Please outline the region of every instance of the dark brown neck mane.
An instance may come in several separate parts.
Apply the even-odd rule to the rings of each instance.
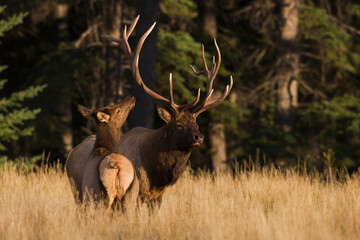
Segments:
[[[96,140],[94,145],[93,152],[94,153],[101,155],[105,155],[111,153],[116,153],[118,148],[118,144],[120,140],[120,129],[113,129],[106,124],[102,123],[98,123],[97,126]]]
[[[148,175],[150,183],[150,187],[160,188],[174,184],[179,178],[183,172],[185,168],[187,162],[190,156],[192,148],[184,151],[179,150],[173,141],[171,141],[172,136],[170,135],[172,134],[167,125],[166,125],[161,128],[155,130],[151,130],[142,143],[140,147],[143,161],[143,165]]]

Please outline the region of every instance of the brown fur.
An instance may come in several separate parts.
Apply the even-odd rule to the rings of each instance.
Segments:
[[[67,173],[75,195],[81,201],[83,200],[88,201],[91,199],[97,202],[103,200],[107,200],[109,209],[112,206],[115,200],[122,201],[125,193],[130,189],[134,189],[136,192],[137,187],[132,185],[136,176],[134,168],[132,164],[127,158],[120,154],[116,153],[120,138],[120,129],[127,117],[129,112],[134,106],[135,102],[135,98],[128,98],[117,104],[110,107],[108,106],[95,111],[79,106],[79,111],[86,117],[95,119],[97,128],[97,132],[96,136],[91,136],[87,138],[80,144],[69,154],[66,165]],[[90,140],[94,143],[89,145],[83,144]],[[132,197],[128,201],[136,202],[136,198]]]
[[[155,201],[161,201],[162,195],[167,187],[175,183],[183,172],[190,155],[193,148],[199,146],[203,141],[204,136],[199,132],[196,117],[201,113],[211,108],[215,107],[222,102],[231,90],[233,83],[232,77],[230,77],[230,85],[227,85],[224,94],[216,99],[210,99],[213,92],[213,82],[218,72],[221,61],[221,54],[215,39],[214,41],[218,55],[218,64],[215,63],[215,57],[213,57],[213,63],[211,71],[208,69],[204,54],[204,47],[202,50],[204,69],[198,73],[191,65],[191,67],[195,75],[205,75],[207,79],[206,97],[203,103],[196,107],[200,98],[200,88],[198,91],[197,98],[193,103],[185,104],[180,106],[174,103],[172,83],[172,73],[169,77],[169,84],[170,100],[163,97],[146,86],[142,79],[139,69],[139,57],[141,49],[145,40],[155,26],[155,23],[146,31],[139,41],[134,52],[130,48],[128,42],[128,38],[136,26],[139,16],[136,17],[132,23],[128,31],[124,31],[123,39],[118,39],[105,34],[104,37],[121,44],[125,54],[129,59],[134,79],[142,90],[164,107],[171,111],[171,113],[167,112],[164,108],[158,108],[159,115],[166,123],[165,127],[155,130],[140,128],[135,128],[124,135],[119,145],[119,152],[123,154],[132,161],[135,167],[140,186],[139,195],[142,200],[146,202]],[[190,113],[189,109],[197,107]]]
[[[192,114],[184,112],[172,119],[163,117],[167,124],[161,128],[156,130],[137,127],[122,136],[122,139],[119,145],[119,152],[131,160],[135,167],[140,186],[139,193],[140,199],[145,202],[160,201],[163,194],[168,186],[170,186],[176,182],[184,171],[187,162],[194,147],[201,144],[194,139],[194,135],[202,135],[198,130],[198,126],[195,119]],[[179,123],[182,125],[180,129]]]
[[[139,198],[144,202],[161,202],[161,198],[166,189],[177,181],[183,172],[191,153],[192,149],[201,143],[194,140],[194,134],[202,135],[198,130],[198,126],[195,119],[191,113],[183,113],[175,118],[166,118],[163,113],[159,113],[165,121],[169,121],[162,128],[156,129],[149,129],[138,127],[131,130],[122,136],[119,145],[119,152],[132,162],[136,172],[136,184],[131,184],[136,190],[124,196],[133,199],[139,194]],[[73,150],[73,155],[79,155],[78,152],[82,152],[85,157],[87,152],[90,154],[90,146],[94,145],[95,141],[95,137],[89,137]],[[180,122],[181,128],[177,126]]]

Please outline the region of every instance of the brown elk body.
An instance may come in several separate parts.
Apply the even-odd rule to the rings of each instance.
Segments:
[[[220,66],[221,58],[221,54],[216,42],[214,40],[218,55],[218,63],[215,62],[215,57],[213,57],[212,69],[208,70],[204,54],[204,47],[202,47],[202,52],[204,67],[202,71],[198,72],[190,65],[195,75],[205,75],[207,79],[207,83],[206,96],[204,102],[191,111],[197,104],[200,98],[200,89],[199,89],[196,100],[192,103],[179,106],[174,103],[172,85],[172,75],[170,74],[169,85],[170,83],[170,101],[148,88],[144,83],[140,75],[138,63],[139,56],[143,43],[154,27],[155,23],[149,29],[141,38],[133,53],[128,42],[128,38],[134,29],[139,17],[139,15],[131,25],[128,31],[125,26],[124,35],[124,39],[117,39],[107,35],[103,36],[113,41],[120,43],[130,62],[132,72],[135,79],[139,86],[159,104],[158,111],[159,115],[166,123],[161,129],[148,129],[140,127],[135,128],[123,135],[119,147],[119,152],[131,160],[134,165],[139,182],[139,196],[142,201],[147,202],[160,202],[163,194],[167,187],[175,183],[181,175],[191,154],[192,149],[199,146],[203,142],[204,136],[199,132],[199,128],[196,119],[200,113],[217,106],[224,100],[231,90],[233,83],[232,77],[230,77],[230,85],[227,85],[225,91],[219,98],[213,99],[211,98],[213,91],[212,86]]]
[[[121,154],[117,153],[120,137],[120,130],[130,111],[135,106],[135,98],[129,97],[119,103],[114,105],[101,108],[95,111],[79,105],[79,111],[86,118],[95,119],[97,130],[96,136],[91,136],[87,138],[75,148],[69,155],[66,164],[67,174],[71,184],[76,199],[88,201],[93,200],[96,202],[107,200],[108,208],[112,206],[114,202],[122,203],[125,208],[136,203],[138,192],[138,186],[135,171],[131,161]],[[85,144],[89,142],[93,144]],[[127,196],[124,198],[125,192]]]
[[[167,124],[161,128],[157,129],[148,129],[140,127],[135,128],[122,136],[122,140],[119,146],[119,151],[133,162],[139,181],[140,186],[139,197],[144,202],[150,202],[154,200],[161,201],[161,197],[167,187],[175,183],[179,178],[184,170],[193,148],[200,145],[203,140],[203,135],[198,131],[198,127],[194,118],[190,115],[184,114],[173,121],[169,120]]]

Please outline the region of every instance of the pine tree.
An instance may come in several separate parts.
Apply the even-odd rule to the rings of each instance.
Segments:
[[[25,121],[35,119],[36,115],[40,112],[40,109],[30,109],[24,106],[25,99],[32,98],[38,95],[45,87],[45,85],[40,86],[32,86],[24,90],[12,93],[9,97],[3,97],[0,101],[0,150],[2,151],[6,150],[5,142],[8,142],[19,139],[19,137],[27,136],[31,135],[34,129],[32,126],[25,126]],[[17,25],[22,23],[23,19],[27,14],[25,13],[19,13],[21,14],[14,15],[7,19],[8,20],[2,19],[0,21],[0,37],[4,36],[4,33],[10,30]],[[0,83],[0,90],[2,90],[7,80],[1,78]],[[5,10],[6,6],[0,6],[0,14]],[[8,66],[0,66],[0,72],[4,71]]]

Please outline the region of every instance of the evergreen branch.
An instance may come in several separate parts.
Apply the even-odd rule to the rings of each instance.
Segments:
[[[24,90],[17,92],[13,93],[10,97],[11,98],[2,98],[0,101],[0,111],[2,111],[7,112],[9,108],[20,107],[22,102],[27,98],[32,98],[38,95],[46,86],[47,85],[42,85],[40,86],[31,86],[28,88]],[[0,82],[0,87],[5,83],[1,82]]]
[[[360,36],[360,30],[356,29],[356,28],[345,23],[340,21],[339,19],[331,15],[329,15],[329,19],[334,22],[344,30],[349,32],[355,35],[356,35]]]
[[[5,20],[0,20],[0,36],[1,38],[4,34],[6,32],[10,30],[17,25],[23,23],[23,19],[29,14],[27,13],[18,13],[20,14],[15,14],[10,17],[9,19]]]

